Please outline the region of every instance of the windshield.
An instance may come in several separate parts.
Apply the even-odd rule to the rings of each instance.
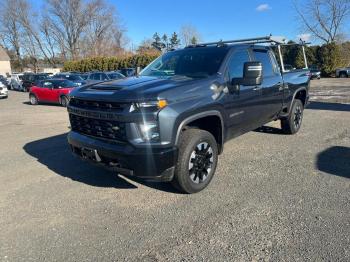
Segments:
[[[166,53],[157,59],[142,71],[140,75],[145,76],[149,76],[170,77],[178,75],[181,75],[193,78],[204,78],[213,75],[217,73],[229,49],[217,47],[199,47],[197,48],[188,48],[176,51]]]

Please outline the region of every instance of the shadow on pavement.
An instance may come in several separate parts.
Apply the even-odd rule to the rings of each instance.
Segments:
[[[333,103],[323,102],[310,102],[309,106],[308,104],[306,108],[307,109],[318,110],[322,110],[339,111],[350,111],[350,104]]]
[[[285,135],[285,133],[283,132],[281,128],[272,127],[268,126],[263,126],[253,131],[257,132],[270,134],[274,134]]]
[[[58,175],[72,179],[72,180],[96,187],[112,187],[120,189],[136,189],[137,187],[115,173],[106,169],[94,165],[83,161],[73,155],[70,150],[67,140],[67,134],[61,134],[61,135],[50,137],[27,143],[23,148],[25,152],[34,157],[42,164],[46,166]],[[137,179],[129,178],[130,179],[147,186],[159,190],[169,192],[178,193],[168,183],[153,183],[141,181]]]
[[[332,175],[341,176],[341,177],[350,178],[350,148],[348,147],[336,146],[328,148],[324,151],[323,151],[317,155],[317,167],[320,171],[328,173]]]
[[[60,104],[56,103],[50,103],[40,102],[40,103],[36,105],[32,105],[29,101],[24,101],[26,102],[22,102],[22,104],[27,105],[34,107],[41,106],[48,106],[59,107],[63,107]]]

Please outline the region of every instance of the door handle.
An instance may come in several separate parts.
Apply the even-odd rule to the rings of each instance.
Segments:
[[[284,84],[280,82],[279,81],[277,85],[279,89],[279,91],[282,91],[284,88]]]
[[[262,89],[261,86],[255,86],[257,87],[253,88],[254,91],[258,91]]]

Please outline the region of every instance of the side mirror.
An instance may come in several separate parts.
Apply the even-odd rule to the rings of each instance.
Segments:
[[[232,81],[232,85],[254,86],[261,85],[262,81],[262,79],[263,67],[261,62],[244,62],[243,78],[233,78]]]
[[[262,79],[263,67],[261,62],[246,62],[244,65],[244,70],[243,77],[244,81],[243,85],[249,85],[247,86],[256,85],[261,85],[262,81]]]

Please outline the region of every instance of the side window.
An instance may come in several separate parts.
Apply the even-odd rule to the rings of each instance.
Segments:
[[[243,77],[244,63],[250,61],[250,58],[247,50],[241,50],[234,52],[230,59],[228,66],[228,79],[230,82],[230,79],[235,78],[241,78]]]
[[[98,73],[93,74],[93,78],[92,76],[93,80],[100,80],[100,74]]]
[[[103,73],[102,75],[101,73],[101,80],[103,81],[108,80],[108,76],[107,75]]]
[[[53,86],[52,82],[51,82],[46,81],[42,83],[42,87],[45,88],[53,88]]]
[[[273,76],[275,73],[271,60],[271,58],[269,52],[266,50],[254,50],[255,60],[262,63],[263,67],[263,75],[264,77]]]

